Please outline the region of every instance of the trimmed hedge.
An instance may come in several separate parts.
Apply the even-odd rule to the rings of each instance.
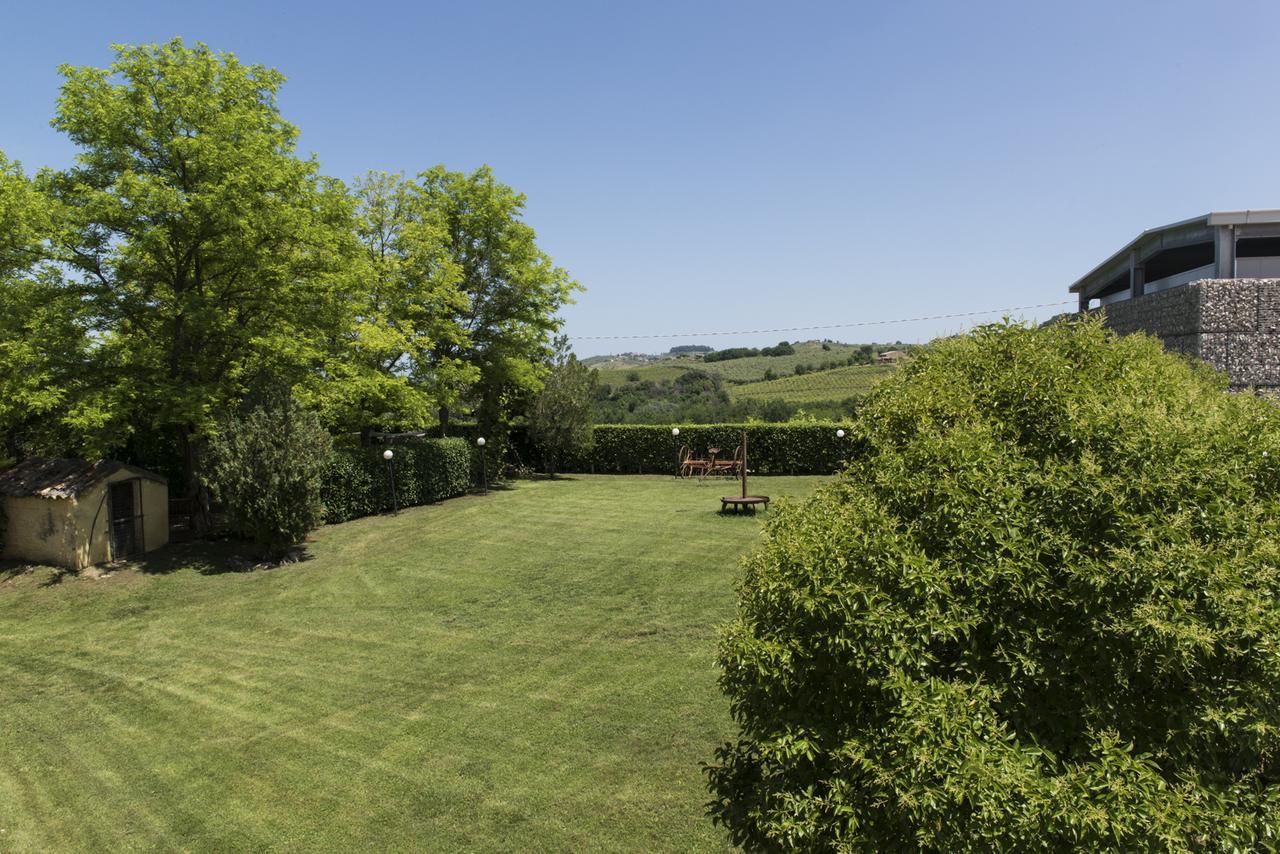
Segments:
[[[471,481],[472,454],[467,440],[459,438],[417,440],[413,442],[393,445],[396,496],[400,507],[424,504],[466,493]],[[386,445],[366,448],[335,450],[322,479],[321,494],[327,523],[339,522],[388,511],[393,508],[389,468],[382,455]]]
[[[680,446],[688,445],[696,455],[703,455],[708,447],[720,447],[723,455],[730,455],[740,442],[742,429],[747,429],[749,467],[752,473],[769,475],[792,474],[832,474],[853,456],[855,446],[848,437],[841,439],[836,436],[837,429],[848,426],[835,423],[785,423],[781,424],[651,425],[596,425],[592,450],[567,460],[562,470],[566,472],[675,474]],[[673,426],[679,426],[680,436],[672,436]]]

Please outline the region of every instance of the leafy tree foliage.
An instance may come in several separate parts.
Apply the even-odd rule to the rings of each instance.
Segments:
[[[457,340],[440,340],[424,373],[436,377],[442,432],[448,430],[450,399],[469,392],[477,399],[481,429],[488,433],[513,402],[537,391],[552,353],[552,338],[561,325],[556,313],[580,286],[537,247],[535,231],[523,221],[524,195],[497,181],[488,166],[466,175],[437,166],[420,175],[417,190],[424,206],[442,219],[449,256],[462,272],[459,286],[466,300],[456,319],[464,334]],[[478,383],[471,387],[466,374],[444,369],[449,364],[473,364],[479,373]]]
[[[555,363],[541,390],[535,398],[529,414],[529,433],[535,444],[542,453],[548,473],[555,474],[561,461],[570,454],[579,454],[589,449],[592,443],[594,423],[593,406],[597,380],[597,372],[581,363],[568,349],[567,341],[559,339]]]
[[[1255,850],[1273,845],[1280,828],[1280,414],[1272,402],[1226,393],[1224,378],[1163,352],[1157,341],[1137,335],[1118,339],[1093,321],[1032,328],[1001,323],[935,345],[874,392],[850,438],[860,450],[841,479],[771,519],[766,544],[749,560],[736,618],[720,641],[722,683],[742,732],[709,769],[712,814],[746,848],[877,850]]]
[[[335,339],[323,369],[307,387],[303,398],[319,409],[325,422],[337,429],[357,431],[376,425],[386,428],[416,428],[432,421],[437,406],[455,404],[460,391],[478,378],[478,370],[458,358],[435,356],[438,349],[462,346],[469,340],[458,319],[469,303],[460,288],[461,270],[448,252],[442,214],[425,206],[419,186],[398,175],[373,172],[358,180],[352,191],[357,204],[355,227],[361,250],[354,260],[351,286],[343,290],[350,322]]]
[[[47,423],[68,405],[71,394],[85,381],[80,366],[89,344],[77,294],[61,287],[55,271],[49,267],[51,246],[60,225],[57,206],[25,176],[19,166],[0,154],[0,458],[21,456],[24,452],[46,451],[61,435]]]
[[[209,480],[216,498],[226,505],[231,529],[263,547],[270,557],[282,557],[322,522],[324,509],[321,498],[322,479],[331,462],[332,441],[315,416],[288,399],[282,404],[254,409],[245,416],[225,418],[211,437],[207,453]]]
[[[54,124],[81,148],[74,169],[45,176],[44,186],[61,204],[68,219],[59,259],[76,272],[94,333],[93,358],[104,382],[79,400],[69,420],[103,444],[140,425],[175,431],[186,457],[189,486],[196,490],[201,439],[217,413],[231,411],[249,386],[266,378],[298,381],[321,360],[321,345],[341,323],[341,307],[333,295],[352,247],[349,201],[340,185],[319,175],[317,162],[296,156],[297,129],[281,117],[275,99],[284,77],[277,71],[175,40],[164,45],[118,46],[110,68],[62,67],[65,79]]]
[[[549,366],[558,311],[578,286],[537,247],[533,230],[523,221],[524,197],[497,181],[486,167],[468,175],[437,167],[413,179],[371,172],[350,191],[296,151],[298,130],[280,114],[276,97],[284,78],[278,71],[175,39],[167,44],[117,47],[108,68],[66,67],[54,124],[80,149],[73,169],[42,172],[32,181],[0,154],[0,460],[32,452],[122,456],[179,474],[188,491],[207,511],[205,444],[223,416],[290,394],[334,431],[424,427],[435,414],[463,406],[477,407],[487,433],[502,413],[536,393]]]

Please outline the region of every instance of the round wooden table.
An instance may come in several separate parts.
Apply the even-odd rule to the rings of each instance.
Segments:
[[[768,496],[742,496],[725,496],[721,497],[722,504],[721,513],[725,512],[732,504],[734,513],[748,511],[754,514],[757,506],[764,506],[766,510],[770,500]]]

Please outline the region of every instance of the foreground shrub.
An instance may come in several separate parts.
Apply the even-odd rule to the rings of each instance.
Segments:
[[[843,476],[804,502],[782,508],[770,522],[765,546],[749,560],[737,616],[720,641],[722,683],[742,732],[709,769],[712,815],[746,848],[885,850],[1233,850],[1275,846],[1280,817],[1280,409],[1255,397],[1227,395],[1223,378],[1164,352],[1153,338],[1116,338],[1092,321],[1035,328],[1000,324],[936,344],[873,394],[854,433],[859,452]]]
[[[563,459],[571,454],[583,455],[589,451],[593,443],[593,400],[596,390],[596,372],[579,361],[576,356],[567,351],[567,345],[562,339],[555,362],[543,387],[535,398],[529,413],[529,434],[541,454],[546,472],[555,476]]]
[[[321,523],[320,479],[331,452],[331,439],[316,417],[290,401],[284,405],[257,409],[242,417],[232,417],[222,422],[208,449],[209,483],[216,499],[224,505],[231,530],[262,546],[270,556],[280,557]]]

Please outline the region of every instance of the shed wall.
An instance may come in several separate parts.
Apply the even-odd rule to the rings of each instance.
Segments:
[[[0,497],[4,503],[7,519],[3,557],[7,559],[62,566],[77,569],[84,565],[76,562],[75,537],[72,520],[74,502],[68,499],[50,499],[31,497],[7,497]]]

